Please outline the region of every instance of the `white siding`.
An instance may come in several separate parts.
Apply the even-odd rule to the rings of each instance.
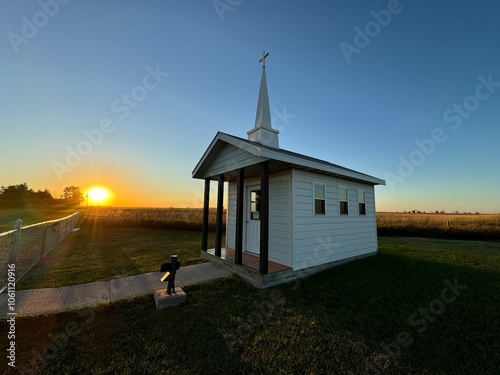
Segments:
[[[293,244],[294,250],[293,261],[293,269],[297,270],[377,251],[377,237],[373,186],[329,176],[294,169],[292,174],[293,198],[293,213],[294,237]],[[326,184],[326,215],[314,215],[313,188],[313,182]],[[340,215],[338,196],[338,186],[347,187],[348,191],[348,215]],[[365,191],[366,215],[359,215],[357,193],[359,189]]]
[[[291,240],[291,211],[290,170],[276,173],[270,175],[269,186],[269,260],[291,267]]]
[[[232,145],[226,144],[222,149],[204,174],[204,177],[208,177],[213,176],[227,172],[237,170],[243,167],[259,163],[266,159],[259,158],[240,148],[238,148]]]

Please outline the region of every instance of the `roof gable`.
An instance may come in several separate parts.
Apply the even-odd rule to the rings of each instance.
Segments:
[[[234,171],[240,168],[257,164],[263,161],[268,160],[279,162],[300,168],[311,170],[321,173],[342,177],[374,185],[385,185],[385,181],[326,161],[310,157],[293,152],[268,146],[224,133],[218,132],[205,152],[192,173],[193,178],[209,178],[224,173]]]

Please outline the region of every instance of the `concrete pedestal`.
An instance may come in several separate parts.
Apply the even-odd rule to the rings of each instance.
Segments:
[[[155,290],[154,296],[156,307],[159,310],[170,307],[174,307],[182,304],[187,301],[187,296],[181,287],[176,287],[175,292],[170,295],[167,294],[167,290],[165,289]]]

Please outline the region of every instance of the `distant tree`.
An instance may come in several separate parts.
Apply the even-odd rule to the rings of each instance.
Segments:
[[[66,204],[76,206],[81,204],[85,200],[82,192],[79,186],[69,186],[64,188],[61,198]]]
[[[41,206],[45,207],[50,205],[54,205],[55,201],[48,189],[33,191],[31,188],[28,192],[27,197],[27,202],[29,206],[34,207],[41,207]]]
[[[20,183],[22,184],[6,186],[8,187],[1,186],[0,191],[0,206],[4,207],[21,208],[25,207],[27,199],[28,191],[28,187],[26,183]]]

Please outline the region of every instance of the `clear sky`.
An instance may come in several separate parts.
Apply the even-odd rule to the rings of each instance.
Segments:
[[[387,186],[376,187],[377,209],[381,211],[426,210],[500,212],[500,3],[496,1],[338,1],[190,0],[108,1],[86,0],[3,0],[0,5],[0,185],[4,186],[26,182],[33,190],[48,188],[57,198],[65,186],[76,185],[85,190],[94,185],[106,186],[113,194],[113,205],[163,207],[201,207],[203,182],[191,179],[191,172],[218,130],[243,137],[254,125],[261,70],[258,61],[264,49],[271,53],[265,64],[274,127],[280,130],[280,147],[325,160],[387,180]]]

